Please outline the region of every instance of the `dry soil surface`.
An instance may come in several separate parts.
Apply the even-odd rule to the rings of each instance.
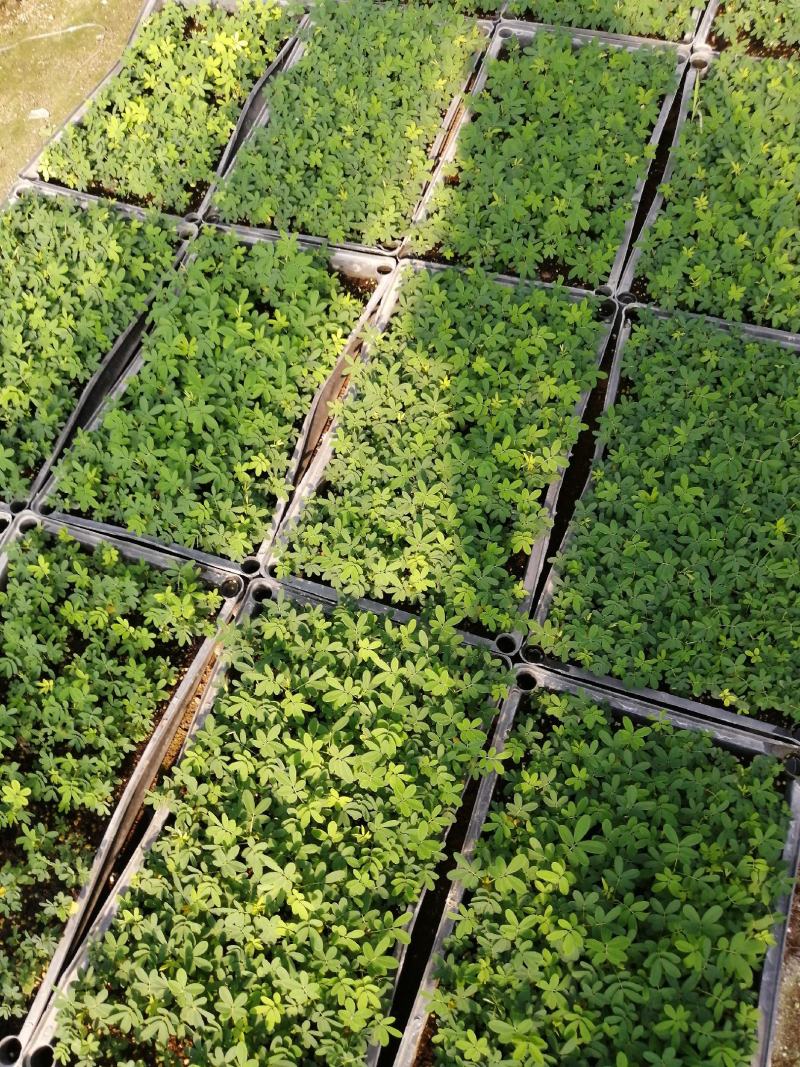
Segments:
[[[52,133],[97,84],[119,57],[141,7],[141,0],[0,0],[0,199],[6,195],[18,173]]]

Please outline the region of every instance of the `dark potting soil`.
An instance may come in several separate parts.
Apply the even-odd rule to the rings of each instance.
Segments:
[[[342,288],[344,290],[354,297],[360,300],[366,305],[370,297],[377,287],[376,279],[351,277],[342,272],[332,271],[337,277]]]
[[[518,552],[509,558],[506,563],[506,570],[512,575],[520,581],[524,579],[526,573],[529,560],[529,555],[523,552]]]
[[[755,40],[744,34],[740,33],[736,44],[745,45],[747,55],[755,58],[796,59],[800,53],[800,49],[791,45],[784,45],[773,47],[766,45],[763,41]],[[721,50],[728,46],[728,42],[721,38],[714,36],[712,46],[717,50]]]
[[[650,294],[647,281],[646,279],[640,276],[636,276],[630,286],[629,291],[635,299],[635,301],[644,304],[654,304],[655,302]]]
[[[191,15],[185,22],[183,33],[183,39],[187,41],[191,37],[204,31],[206,25]]]
[[[770,58],[787,59],[796,58],[800,52],[800,48],[788,44],[770,48],[764,41],[750,37],[745,31],[740,31],[737,37],[736,45],[745,47],[747,55],[758,58]],[[708,40],[709,45],[716,51],[721,51],[731,46],[733,42],[715,31],[713,22]],[[725,11],[725,6],[721,4],[715,16],[715,22]]]
[[[548,283],[560,282],[565,285],[590,291],[594,288],[583,279],[578,278],[571,273],[571,268],[562,261],[552,257],[542,261],[538,267],[538,278],[541,282]]]
[[[505,273],[517,279],[523,284],[530,281],[548,283],[561,283],[567,286],[592,292],[595,288],[585,281],[572,275],[568,266],[561,261],[551,258],[542,261],[538,266],[534,276],[524,277],[515,274],[512,268],[501,265],[497,267],[484,266],[489,273]],[[419,254],[419,258],[427,262],[444,266],[470,268],[474,266],[468,259],[452,255],[448,256],[442,252],[441,242]],[[456,180],[449,184],[458,184]]]
[[[141,197],[132,194],[122,194],[114,188],[98,183],[90,183],[85,190],[86,193],[100,198],[149,210],[153,208],[153,196]],[[183,210],[171,205],[158,209],[166,213],[181,216],[197,211],[210,187],[210,182],[200,182],[192,189],[189,203]],[[51,179],[50,184],[56,185],[62,188],[71,188]],[[223,148],[220,152],[220,159],[222,154]]]
[[[183,212],[175,210],[171,213],[180,215],[193,213],[198,211],[210,187],[210,183],[206,182],[201,182],[196,185],[192,191],[189,203],[187,207]]]
[[[152,197],[138,197],[132,194],[125,198],[124,201],[120,194],[113,188],[97,183],[90,183],[85,190],[88,194],[108,200],[122,202],[145,209],[150,209],[152,206]],[[51,184],[61,184],[56,181]],[[62,186],[64,189],[69,187]]]
[[[433,1044],[433,1038],[437,1031],[438,1027],[436,1016],[430,1015],[427,1020],[421,1036],[416,1057],[414,1062],[413,1067],[433,1067],[435,1060],[435,1052]]]

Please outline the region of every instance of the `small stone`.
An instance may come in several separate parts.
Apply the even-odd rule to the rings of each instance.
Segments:
[[[50,115],[49,110],[45,108],[36,108],[29,111],[28,119],[36,121],[49,119]]]

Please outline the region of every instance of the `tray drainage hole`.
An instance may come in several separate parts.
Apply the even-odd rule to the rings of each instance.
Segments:
[[[618,295],[619,302],[624,305],[629,305],[636,302],[635,294],[629,291],[626,291]]]
[[[800,776],[800,757],[793,756],[786,760],[785,765],[786,772],[793,777],[797,777]]]
[[[11,1065],[16,1064],[20,1057],[22,1050],[22,1044],[18,1037],[8,1037],[0,1042],[0,1065]]]
[[[496,649],[503,654],[510,655],[516,651],[517,642],[514,636],[509,633],[502,633],[496,638],[495,645]]]
[[[54,1050],[50,1045],[37,1047],[30,1056],[29,1061],[31,1067],[51,1067],[54,1063]]]
[[[220,592],[223,597],[230,598],[237,596],[241,592],[242,585],[241,581],[236,577],[231,577],[224,580],[220,586]]]
[[[23,533],[31,530],[40,524],[33,518],[27,518],[20,523],[20,529]]]
[[[599,311],[602,321],[609,321],[612,319],[616,309],[616,306],[613,300],[607,299],[599,306]]]
[[[536,689],[538,683],[535,677],[530,674],[524,673],[519,676],[517,683],[519,689],[523,692],[531,692]]]
[[[595,289],[595,294],[602,297],[612,297],[612,291],[611,287],[607,285],[603,285]]]
[[[391,273],[392,269],[391,264],[381,264],[376,268],[377,274],[382,275],[387,275]]]
[[[25,510],[26,505],[25,501],[13,501],[10,506],[10,510],[12,514],[18,514]]]
[[[242,563],[242,569],[245,574],[249,575],[253,575],[258,573],[260,569],[260,564],[259,560],[253,557],[247,557]]]
[[[508,28],[502,28],[499,32],[499,37],[505,39],[509,39],[512,35],[512,31]]]
[[[690,61],[692,68],[701,73],[707,70],[710,64],[712,54],[710,48],[704,47],[696,50],[692,55]]]
[[[273,590],[267,586],[256,589],[253,595],[253,598],[256,603],[261,604],[273,599]]]

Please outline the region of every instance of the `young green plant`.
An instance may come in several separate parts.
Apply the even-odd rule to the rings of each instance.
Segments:
[[[800,7],[796,3],[777,0],[725,0],[711,24],[712,39],[719,38],[727,44],[746,44],[759,50],[764,48],[779,51],[800,46]]]
[[[0,213],[0,287],[3,293],[3,311],[0,332],[0,495],[8,502],[26,499],[35,475],[49,457],[58,436],[71,415],[83,389],[117,339],[145,306],[148,296],[168,269],[176,249],[176,236],[155,217],[145,222],[126,218],[103,206],[82,207],[65,198],[43,197],[27,191]]]
[[[600,301],[592,297],[570,300],[563,292],[525,285],[507,286],[481,273],[448,269],[434,274],[423,269],[406,273],[396,308],[385,331],[374,339],[367,362],[352,367],[354,395],[332,406],[337,419],[331,457],[314,496],[304,505],[298,525],[281,535],[275,553],[278,574],[319,578],[343,592],[429,611],[433,604],[490,632],[516,629],[521,621],[518,611],[526,592],[522,580],[533,546],[552,522],[543,497],[557,479],[582,428],[579,400],[598,381],[598,349],[606,326],[600,319]]]
[[[452,159],[438,176],[425,214],[413,229],[413,247],[420,253],[545,280],[556,277],[592,288],[608,281],[635,209],[632,200],[638,182],[647,174],[655,148],[648,143],[668,94],[676,90],[676,52],[647,47],[631,50],[591,41],[577,46],[566,33],[539,31],[523,46],[517,37],[509,37],[499,55],[489,63],[485,88],[469,97],[469,120],[461,125]]]
[[[681,41],[692,34],[696,21],[697,7],[689,0],[510,0],[505,11],[506,18],[522,18],[541,23],[603,31],[612,33]]]
[[[404,233],[433,165],[428,152],[483,40],[475,25],[452,11],[446,3],[410,4],[393,1],[353,0],[345,4],[330,0],[314,7],[313,24],[302,60],[266,86],[269,119],[241,152],[235,168],[214,199],[220,217],[229,222],[246,221],[258,225],[369,245],[396,242]]]
[[[510,735],[506,764],[473,858],[461,857],[452,876],[469,892],[438,966],[439,985],[430,1005],[435,1017],[432,1062],[437,1067],[501,1067],[521,1063],[537,1067],[749,1067],[758,1031],[758,984],[780,896],[789,883],[781,858],[788,816],[781,794],[781,762],[760,756],[747,763],[714,744],[709,735],[675,730],[664,723],[639,727],[582,698],[541,693]]]
[[[197,206],[211,182],[252,86],[278,54],[281,44],[292,34],[295,24],[287,9],[275,0],[238,0],[235,11],[203,1],[192,5],[170,2],[148,17],[122,59],[122,68],[98,93],[79,122],[70,124],[59,139],[47,148],[39,164],[39,175],[67,186],[182,214]]]
[[[152,328],[143,342],[141,366],[129,380],[122,394],[108,405],[97,428],[80,431],[55,472],[55,486],[48,500],[61,510],[122,526],[132,532],[237,560],[258,548],[269,531],[276,505],[288,495],[290,461],[315,392],[330,375],[363,308],[362,297],[350,294],[346,281],[331,269],[325,251],[304,251],[291,239],[245,245],[230,235],[209,230],[193,244],[192,257],[180,281],[157,301],[150,314]]]
[[[168,803],[173,819],[157,839],[131,892],[122,899],[114,926],[89,952],[89,968],[79,977],[60,1013],[60,1046],[81,1067],[103,1059],[144,1061],[162,1067],[188,1063],[346,1067],[364,1061],[370,1043],[386,1044],[394,1029],[389,1011],[399,948],[408,941],[407,926],[422,891],[431,888],[466,780],[499,764],[487,749],[486,734],[508,680],[501,662],[463,643],[441,611],[429,629],[339,607],[329,615],[283,602],[266,606],[231,649],[230,681],[184,757],[156,799]]]
[[[89,553],[64,531],[55,539],[37,528],[10,546],[6,586],[0,595],[2,701],[0,711],[0,1019],[21,1022],[46,969],[91,866],[109,814],[178,679],[186,657],[201,638],[209,634],[220,599],[216,591],[205,588],[191,564],[169,573],[122,559],[117,549],[106,544]]]
[[[672,175],[661,187],[665,203],[655,222],[641,240],[642,255],[636,272],[639,283],[660,306],[670,309],[679,308],[796,332],[800,331],[800,246],[797,240],[797,221],[800,216],[800,132],[796,119],[800,108],[800,62],[750,58],[727,51],[704,72],[674,153]]]
[[[775,715],[800,722],[797,698],[800,650],[796,637],[800,626],[800,461],[796,441],[800,419],[800,359],[797,351],[681,315],[663,320],[643,311],[622,353],[623,392],[600,423],[607,453],[594,472],[591,490],[576,512],[572,539],[555,563],[561,577],[544,624],[534,627],[533,640],[548,653],[601,675],[612,674],[630,685],[665,689],[678,695],[720,702],[734,711]]]

